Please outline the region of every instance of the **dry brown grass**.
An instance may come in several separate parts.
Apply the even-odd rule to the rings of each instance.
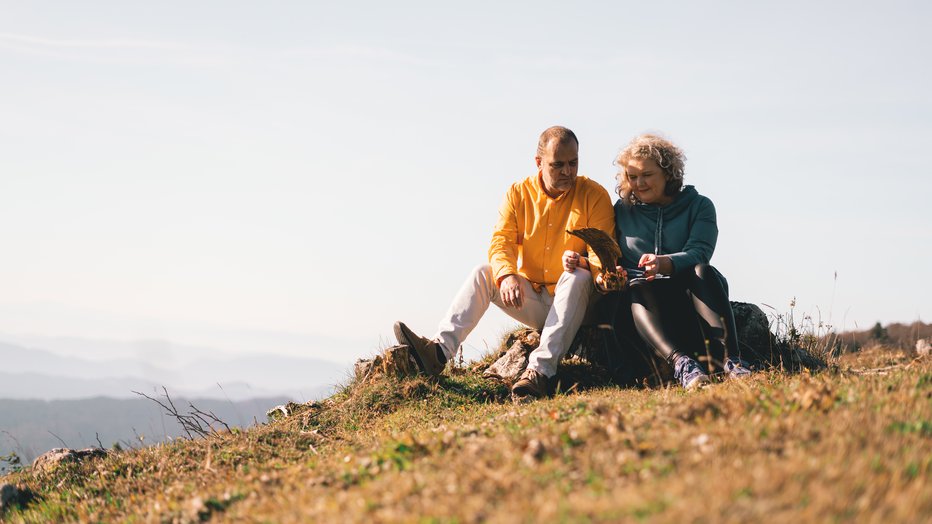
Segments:
[[[503,389],[467,373],[433,382],[418,378],[353,386],[333,398],[276,423],[208,438],[115,453],[95,462],[65,467],[48,476],[25,470],[2,479],[35,491],[35,500],[2,516],[10,522],[81,521],[137,521],[355,522],[388,521],[417,522],[615,522],[619,521],[922,522],[932,518],[932,359],[916,360],[904,353],[878,348],[840,358],[830,370],[816,374],[761,373],[744,382],[724,382],[689,394],[677,388],[637,389],[597,388],[520,406],[507,403]]]

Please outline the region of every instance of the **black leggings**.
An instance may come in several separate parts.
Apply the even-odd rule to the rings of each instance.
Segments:
[[[640,338],[635,345],[642,350],[645,343],[659,357],[671,363],[680,355],[687,355],[706,362],[710,373],[722,368],[727,357],[740,358],[733,312],[729,302],[727,281],[715,268],[707,264],[698,264],[690,271],[682,272],[672,278],[632,284],[621,299],[618,334],[623,338]],[[625,333],[630,334],[632,326],[638,337],[624,337]]]

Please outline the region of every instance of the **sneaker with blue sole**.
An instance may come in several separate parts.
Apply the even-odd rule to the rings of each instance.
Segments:
[[[674,363],[674,378],[679,381],[684,389],[690,390],[704,385],[710,383],[710,379],[697,361],[690,357],[686,356],[679,356]]]
[[[752,372],[747,362],[740,359],[727,358],[724,364],[724,368],[726,375],[729,379],[741,379],[750,376]]]

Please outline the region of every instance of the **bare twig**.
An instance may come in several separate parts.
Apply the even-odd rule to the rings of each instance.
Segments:
[[[205,412],[195,407],[193,404],[189,403],[190,408],[194,411],[192,413],[197,415],[200,417],[204,417],[208,419],[213,422],[223,426],[228,432],[231,431],[230,427],[223,421],[212,412]],[[207,423],[213,430],[213,426],[208,422]]]
[[[189,403],[190,411],[186,414],[180,412],[174,404],[169,395],[166,388],[163,386],[164,395],[166,402],[137,391],[133,392],[150,400],[156,403],[161,407],[166,410],[166,414],[175,418],[187,435],[189,439],[194,439],[195,436],[206,437],[217,434],[218,431],[213,424],[223,425],[230,432],[230,427],[212,412],[205,412],[195,407],[193,404]]]
[[[168,394],[167,389],[163,387],[168,404],[164,403],[158,399],[141,392],[133,391],[133,392],[154,402],[166,410],[167,414],[174,417],[179,423],[190,439],[193,439],[192,431],[201,436],[205,436],[208,434],[196,421],[192,422],[189,417],[178,412],[177,408],[175,407]]]
[[[49,430],[46,430],[61,443],[64,448],[68,448],[69,446],[65,443],[66,442],[62,439],[57,435]]]
[[[8,431],[4,430],[0,430],[0,433],[2,433],[8,437],[9,439],[13,441],[15,445],[18,452],[22,453],[23,451],[22,447],[18,439]]]
[[[104,446],[103,446],[99,437],[99,433],[97,432],[95,432],[95,434],[96,440],[100,449],[104,449]]]

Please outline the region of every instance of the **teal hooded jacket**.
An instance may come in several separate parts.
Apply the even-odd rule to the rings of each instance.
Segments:
[[[689,269],[700,263],[709,263],[716,244],[718,233],[715,208],[711,200],[699,194],[693,186],[687,185],[676,196],[672,202],[664,206],[640,203],[630,204],[619,199],[614,206],[616,217],[616,236],[622,251],[622,266],[627,269],[636,269],[641,256],[648,253],[669,256],[673,263],[674,275]]]

